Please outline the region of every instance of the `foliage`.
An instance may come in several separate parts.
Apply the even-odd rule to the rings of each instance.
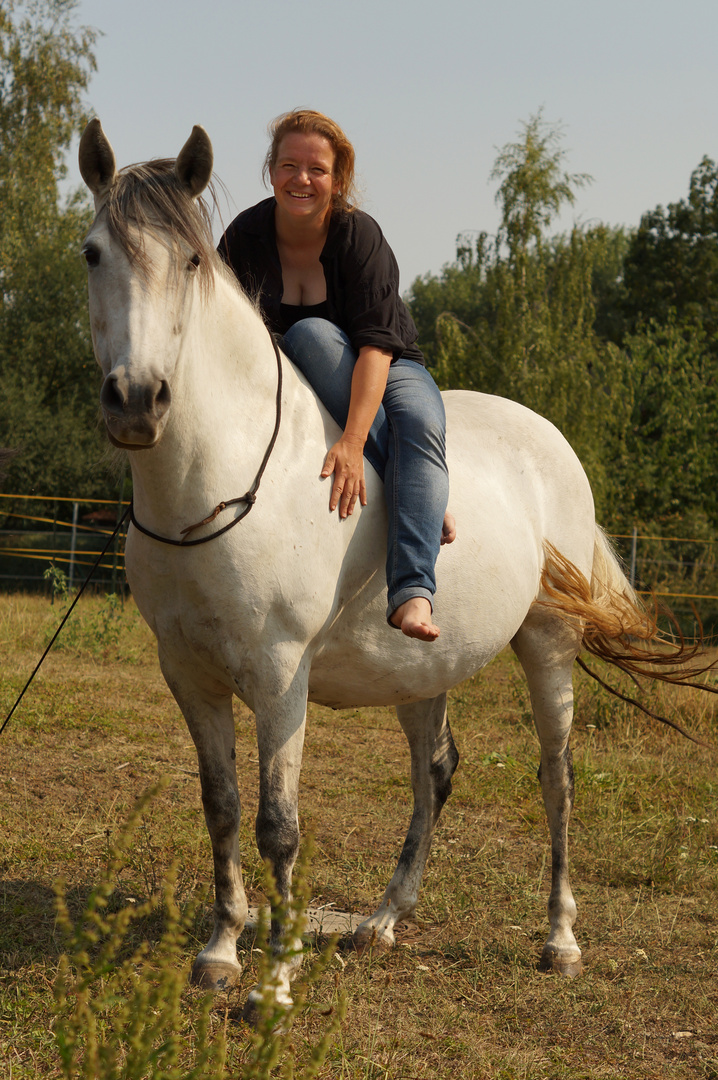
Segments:
[[[588,470],[600,508],[610,503],[611,487],[602,452],[606,430],[616,424],[625,407],[617,390],[620,383],[620,359],[595,333],[594,281],[607,281],[620,241],[605,228],[587,229],[575,227],[568,236],[546,237],[545,231],[565,203],[573,203],[576,189],[590,179],[583,174],[567,174],[562,168],[564,153],[560,147],[560,129],[545,124],[540,113],[524,125],[522,141],[508,144],[499,154],[491,177],[500,181],[497,197],[502,209],[500,228],[493,242],[482,232],[473,240],[460,236],[456,262],[444,270],[441,278],[418,279],[411,288],[411,305],[429,361],[434,363],[438,382],[443,388],[462,387],[514,398],[550,419],[566,434]]]
[[[100,1075],[107,1080],[222,1080],[226,1075],[226,1013],[223,1027],[212,1023],[212,995],[204,995],[196,1012],[191,1065],[187,1066],[182,1012],[189,1004],[185,990],[189,967],[182,959],[187,937],[196,915],[196,901],[180,911],[175,899],[176,867],[167,874],[161,888],[141,903],[133,902],[117,909],[114,901],[119,875],[128,858],[145,808],[167,787],[167,781],[151,787],[138,801],[111,849],[103,879],[91,894],[79,921],[72,921],[61,882],[55,887],[58,925],[68,942],[68,951],[61,956],[54,991],[55,1034],[64,1080],[92,1080]],[[345,1012],[341,1002],[302,1070],[296,1074],[290,1035],[293,1022],[306,1006],[307,990],[320,979],[335,951],[332,941],[304,977],[289,1009],[275,1007],[268,995],[260,1004],[257,1027],[251,1034],[239,1080],[268,1080],[280,1066],[285,1080],[309,1080],[317,1076]],[[289,903],[281,903],[268,870],[265,889],[273,902],[273,914],[282,924],[284,942],[299,941],[308,899],[309,849],[306,845],[295,872],[295,895]],[[260,923],[260,976],[271,988],[271,974],[277,958],[269,944],[266,919]],[[162,913],[166,927],[153,949],[145,937],[134,943],[143,926]]]
[[[195,1058],[192,1069],[179,1071],[181,1000],[188,972],[180,963],[182,945],[193,915],[191,909],[181,914],[173,898],[174,874],[169,874],[161,891],[140,904],[129,904],[115,912],[110,907],[118,876],[145,807],[159,789],[148,791],[137,803],[119,839],[114,843],[103,880],[90,896],[81,921],[75,926],[68,909],[61,883],[56,889],[58,925],[68,941],[68,952],[61,957],[55,985],[55,1035],[65,1080],[93,1080],[100,1075],[106,1080],[170,1080],[181,1076],[187,1080],[222,1078],[226,1047],[221,1031],[210,1040],[210,998],[206,998],[199,1013]],[[127,940],[132,927],[161,910],[165,913],[166,928],[152,955],[146,939],[128,948]]]
[[[671,318],[701,325],[707,346],[718,358],[718,165],[705,156],[691,176],[688,197],[664,208],[660,206],[645,214],[631,241],[624,263],[624,288],[623,311],[628,333],[651,321],[665,325]]]
[[[561,126],[546,124],[540,111],[522,125],[522,134],[518,142],[508,144],[499,152],[490,177],[500,181],[496,199],[501,207],[502,213],[497,243],[506,243],[510,262],[519,264],[526,258],[532,245],[540,249],[544,239],[544,232],[566,203],[573,205],[576,190],[592,180],[588,174],[570,174],[561,171],[566,152],[561,146],[562,131]]]
[[[252,1034],[251,1045],[242,1074],[242,1080],[263,1080],[272,1076],[281,1062],[283,1080],[311,1080],[317,1076],[345,1016],[346,1005],[342,996],[336,1007],[327,1011],[331,1018],[321,1038],[311,1050],[308,1061],[299,1074],[295,1074],[294,1054],[290,1036],[294,1023],[306,1008],[308,992],[326,971],[334,955],[336,939],[331,940],[299,983],[293,986],[293,1001],[289,1008],[277,1005],[271,994],[276,985],[272,978],[278,960],[290,961],[296,956],[298,947],[302,952],[301,937],[306,911],[310,898],[310,862],[313,851],[313,844],[309,841],[304,844],[294,870],[292,882],[293,896],[285,902],[278,893],[269,866],[265,866],[265,892],[271,904],[272,916],[282,927],[282,946],[279,954],[275,954],[269,939],[269,921],[263,908],[260,914],[258,940],[261,946],[258,979],[269,991],[259,1003],[256,1027]]]
[[[92,51],[97,32],[72,24],[77,0],[34,0],[25,4],[0,0],[0,291],[0,444],[17,447],[21,451],[11,464],[6,482],[10,490],[37,490],[55,494],[98,495],[106,483],[101,475],[87,475],[101,455],[95,421],[97,389],[87,315],[85,270],[79,255],[80,240],[92,217],[86,196],[76,193],[63,200],[58,187],[66,172],[64,157],[72,139],[85,122],[83,95],[96,62]]]
[[[68,599],[68,583],[67,576],[63,570],[51,563],[43,573],[43,580],[49,584],[51,592],[51,604],[54,605],[56,597],[66,602]]]
[[[718,496],[715,485],[718,462],[718,408],[715,360],[706,347],[704,330],[692,323],[680,324],[671,318],[663,325],[652,322],[640,332],[626,336],[623,388],[628,420],[615,442],[613,465],[616,471],[616,490],[621,500],[612,518],[624,530],[632,523],[642,526],[654,521],[662,522],[667,531],[689,536],[705,536],[707,522],[718,526]]]
[[[718,500],[715,493],[716,455],[716,365],[718,353],[718,171],[707,158],[692,175],[688,199],[645,215],[635,234],[605,226],[575,227],[568,234],[546,235],[552,221],[588,177],[565,172],[560,128],[545,124],[540,113],[523,126],[522,138],[500,150],[493,172],[502,219],[494,240],[483,233],[458,237],[456,262],[414,282],[409,299],[425,354],[443,388],[462,387],[515,398],[553,421],[572,443],[591,480],[599,518],[613,531],[626,531],[635,525],[707,539],[718,527]]]
[[[54,644],[55,650],[65,650],[78,655],[86,651],[96,659],[114,660],[118,658],[121,641],[127,620],[123,617],[125,613],[122,598],[115,593],[108,593],[102,597],[98,597],[92,605],[81,604],[76,607]],[[51,604],[57,595],[63,602],[58,613],[60,619],[67,615],[74,601],[68,594],[66,577],[64,572],[52,566],[53,577],[47,570],[44,575],[49,581],[53,592]],[[52,637],[56,628],[51,624],[48,628],[48,642]]]

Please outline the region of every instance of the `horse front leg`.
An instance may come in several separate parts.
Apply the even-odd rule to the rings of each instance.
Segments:
[[[298,669],[280,695],[255,694],[255,703],[259,764],[259,803],[256,824],[256,836],[260,856],[269,863],[280,899],[285,906],[291,898],[292,871],[299,851],[298,793],[305,731],[307,700],[307,673]],[[292,1002],[290,986],[302,963],[302,944],[299,935],[288,935],[275,909],[271,911],[270,946],[275,960],[266,978],[258,983],[250,993],[244,1011],[244,1018],[254,1023],[260,1003],[289,1007]],[[277,682],[277,672],[265,682]]]
[[[235,733],[231,694],[218,684],[210,686],[195,677],[188,665],[160,656],[163,674],[184,716],[197,752],[203,807],[213,854],[215,895],[213,932],[209,942],[195,959],[190,978],[192,983],[210,990],[227,990],[238,981],[242,967],[237,958],[236,941],[244,926],[248,910],[241,869],[239,846],[240,804],[236,771]]]
[[[581,952],[573,932],[577,911],[569,880],[568,827],[574,800],[574,777],[569,739],[573,716],[572,667],[580,645],[580,635],[560,620],[544,613],[531,612],[511,643],[522,665],[528,682],[535,724],[541,747],[539,775],[551,838],[552,876],[548,908],[550,932],[542,951],[539,966],[542,971],[554,971],[569,977],[579,976],[582,968]]]
[[[451,791],[451,779],[459,759],[448,722],[446,693],[434,699],[397,707],[397,715],[410,746],[414,808],[408,831],[397,866],[379,907],[372,916],[360,924],[353,936],[355,947],[362,952],[366,947],[390,948],[395,942],[393,929],[396,923],[414,914],[420,886],[436,825],[445,802]]]

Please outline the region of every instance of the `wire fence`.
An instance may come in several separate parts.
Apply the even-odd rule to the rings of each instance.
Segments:
[[[34,590],[47,588],[45,574],[52,565],[64,572],[70,592],[82,583],[118,524],[128,504],[126,500],[87,499],[68,497],[49,498],[45,496],[0,493],[0,588]],[[99,590],[116,592],[125,589],[124,559],[125,525],[95,572],[94,587]]]
[[[80,585],[128,506],[127,499],[111,500],[0,493],[0,589],[48,589],[44,575],[51,565],[64,571],[70,589]],[[642,533],[635,527],[631,533],[614,534],[612,538],[626,567],[627,576],[639,593],[654,596],[671,608],[686,632],[693,633],[700,626],[713,635],[718,629],[718,539]],[[118,591],[125,588],[124,568],[125,524],[96,572],[94,586],[97,590]]]

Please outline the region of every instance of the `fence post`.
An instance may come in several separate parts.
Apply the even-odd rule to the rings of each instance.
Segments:
[[[634,524],[632,537],[631,556],[629,580],[632,588],[635,588],[637,549],[637,528]]]
[[[117,585],[118,563],[120,539],[119,527],[123,511],[123,497],[127,467],[126,462],[123,465],[121,478],[119,486],[119,493],[116,520],[116,527],[118,531],[114,543],[112,575],[112,592],[115,593]],[[121,590],[122,602],[124,606],[125,594],[124,578]]]
[[[71,543],[68,582],[68,590],[71,592],[73,588],[75,556],[77,532],[77,524],[79,509],[79,502],[73,502],[73,513],[71,539]]]

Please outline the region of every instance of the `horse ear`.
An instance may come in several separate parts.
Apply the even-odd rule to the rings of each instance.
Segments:
[[[114,152],[103,130],[98,118],[94,117],[87,125],[81,138],[79,150],[79,165],[82,178],[96,199],[101,199],[108,191],[116,177],[116,161]]]
[[[177,157],[175,165],[175,174],[181,183],[189,192],[193,198],[199,196],[209,182],[212,173],[213,163],[213,151],[211,142],[207,133],[201,125],[194,125],[190,136]]]

